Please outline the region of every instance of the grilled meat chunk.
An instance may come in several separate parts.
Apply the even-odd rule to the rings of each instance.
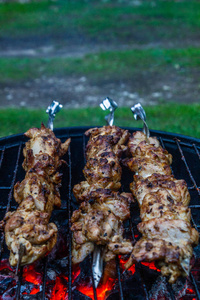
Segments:
[[[171,173],[170,165],[172,162],[172,156],[164,149],[160,146],[158,140],[151,138],[147,139],[144,133],[140,132],[136,132],[133,136],[135,138],[130,138],[128,144],[129,150],[133,158],[123,160],[125,165],[126,164],[131,170],[139,175],[144,178],[152,175],[152,169],[154,174],[155,173],[166,175],[170,175]]]
[[[73,263],[77,263],[81,261],[90,253],[95,250],[95,245],[101,245],[104,247],[103,258],[106,262],[114,259],[117,253],[126,254],[133,248],[130,242],[123,239],[123,221],[127,219],[130,215],[129,205],[133,199],[131,194],[117,192],[121,186],[121,169],[120,160],[122,152],[126,150],[125,144],[129,136],[128,130],[123,130],[115,126],[105,126],[101,128],[95,128],[88,130],[85,134],[90,137],[86,149],[86,164],[83,171],[86,180],[74,186],[73,191],[77,201],[81,202],[80,208],[73,213],[71,220],[72,225],[71,229],[73,233]],[[118,249],[115,253],[112,249]]]
[[[198,244],[199,235],[195,228],[192,228],[190,222],[191,216],[191,212],[188,206],[190,199],[190,195],[185,181],[175,179],[171,172],[170,165],[172,162],[172,158],[170,154],[160,146],[156,138],[147,138],[142,132],[136,132],[130,137],[128,145],[130,153],[133,157],[124,161],[129,168],[136,173],[134,180],[130,185],[130,189],[137,200],[140,207],[140,215],[142,222],[138,224],[138,231],[142,234],[142,238],[135,244],[131,255],[125,266],[127,269],[134,263],[144,261],[156,261],[158,266],[161,270],[161,274],[165,276],[169,276],[169,282],[174,283],[179,276],[188,276],[190,268],[190,260],[192,256],[192,247]]]
[[[159,190],[155,192],[147,193],[143,199],[142,203],[140,207],[140,216],[142,221],[147,221],[151,219],[157,219],[161,218],[170,219],[180,219],[185,221],[190,222],[191,216],[191,212],[189,208],[184,206],[183,206],[181,202],[176,202],[176,201],[175,197],[174,200],[166,189],[159,189]]]
[[[88,200],[90,192],[100,188],[106,189],[110,189],[114,191],[118,191],[121,186],[120,179],[121,181],[121,171],[120,158],[123,152],[126,148],[125,144],[129,136],[128,130],[123,130],[115,126],[105,126],[101,128],[94,128],[87,131],[85,135],[90,136],[90,138],[86,147],[86,159],[87,161],[83,171],[86,180],[74,186],[73,191],[75,196],[78,201],[84,201]]]
[[[190,201],[190,195],[185,181],[183,180],[179,180],[175,179],[173,175],[163,175],[155,173],[144,179],[140,176],[136,175],[134,176],[134,180],[130,185],[130,189],[137,200],[140,206],[141,206],[145,195],[149,193],[154,193],[161,189],[166,190],[169,194],[168,199],[172,204],[176,204],[180,202],[183,206],[188,206],[188,205]],[[154,170],[151,171],[154,172]]]
[[[24,251],[21,263],[22,265],[29,264],[42,257],[52,249],[56,243],[57,239],[57,228],[55,224],[49,222],[53,208],[61,205],[59,189],[61,182],[61,174],[58,173],[58,169],[62,163],[60,158],[67,150],[70,142],[69,138],[63,145],[60,140],[56,138],[53,132],[42,125],[41,129],[32,128],[25,134],[32,139],[27,142],[23,151],[25,159],[23,165],[24,169],[27,171],[24,181],[16,183],[14,190],[14,197],[19,206],[16,211],[7,213],[4,220],[5,224],[5,240],[10,252],[10,256],[9,261],[12,266],[16,266],[18,262],[20,245],[24,245]]]
[[[10,252],[9,262],[12,266],[16,266],[19,258],[19,252],[20,244],[23,244],[25,247],[25,252],[22,258],[21,264],[23,265],[32,263],[34,261],[44,256],[47,252],[51,251],[55,244],[57,239],[57,226],[53,223],[49,223],[50,214],[36,209],[35,202],[32,196],[29,196],[23,200],[16,211],[7,213],[5,220],[6,221],[5,230],[5,235],[6,243]]]
[[[52,175],[52,174],[57,172],[62,162],[63,161],[59,159],[67,152],[71,139],[67,139],[64,143],[61,143],[60,139],[56,138],[53,132],[42,124],[41,129],[36,128],[32,128],[28,130],[25,134],[30,140],[26,144],[24,150],[23,148],[23,153],[25,158],[23,164],[23,168],[27,171],[33,168],[39,171],[44,169],[48,175]]]
[[[91,194],[91,204],[88,202],[83,202],[78,210],[74,211],[71,220],[72,225],[71,229],[73,233],[73,249],[74,247],[73,263],[77,263],[77,257],[82,257],[83,255],[78,255],[79,248],[82,254],[84,249],[88,249],[89,243],[106,246],[105,251],[105,260],[109,257],[115,257],[116,253],[126,254],[130,252],[128,252],[132,246],[130,242],[123,240],[123,221],[129,217],[130,213],[129,207],[132,197],[130,194],[114,192],[107,190],[100,189]],[[117,251],[113,252],[113,248],[118,249]],[[89,247],[90,250],[93,251],[93,247]]]
[[[36,208],[40,210],[41,211],[45,211],[51,213],[54,207],[54,205],[60,207],[61,203],[59,189],[61,180],[61,176],[58,172],[56,175],[57,179],[56,178],[56,183],[51,181],[49,176],[45,174],[44,176],[40,175],[36,172],[29,172],[31,171],[27,172],[25,178],[21,183],[19,182],[15,184],[14,191],[14,197],[16,201],[16,202],[20,203],[30,195],[34,198]]]

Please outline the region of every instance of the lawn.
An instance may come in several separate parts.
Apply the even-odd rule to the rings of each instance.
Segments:
[[[185,49],[150,49],[136,50],[138,49],[119,51],[107,51],[96,54],[88,54],[81,58],[27,58],[29,57],[21,58],[0,58],[0,63],[1,69],[5,71],[0,73],[0,83],[19,82],[26,80],[29,80],[43,76],[71,76],[75,77],[82,76],[86,76],[92,82],[110,80],[121,80],[125,81],[129,80],[134,76],[147,72],[150,74],[155,73],[167,74],[167,72],[175,72],[179,76],[192,71],[200,67],[200,48],[189,48]]]
[[[107,43],[119,42],[123,43],[132,40],[143,44],[148,42],[165,40],[177,40],[182,38],[178,33],[184,33],[184,38],[191,38],[197,36],[200,25],[200,5],[199,1],[164,1],[160,0],[152,1],[141,1],[141,5],[134,5],[134,1],[116,1],[112,0],[102,1],[89,1],[85,0],[67,1],[59,0],[55,1],[34,1],[22,4],[16,3],[8,3],[0,5],[0,37],[7,37],[7,35],[14,38],[22,38],[28,35],[30,38],[41,37],[50,37],[55,39],[79,36],[80,39],[84,39],[88,41],[95,40],[95,42],[109,42]]]
[[[186,105],[181,105],[174,103],[169,104],[165,104],[154,106],[148,106],[144,107],[147,115],[147,122],[150,129],[155,130],[160,130],[200,138],[200,128],[199,124],[200,120],[199,116],[200,104]],[[41,123],[47,124],[48,116],[45,112],[45,110],[35,109],[33,110],[29,109],[2,109],[0,112],[1,137],[14,134],[23,133],[31,127],[40,127]],[[104,118],[107,113],[103,111],[98,107],[94,108],[80,109],[69,109],[71,110],[62,109],[57,115],[54,122],[54,127],[57,128],[61,127],[84,126],[102,126],[106,124]],[[136,122],[129,108],[123,108],[117,108],[115,115],[115,125],[129,127],[142,127],[142,122],[140,121]]]

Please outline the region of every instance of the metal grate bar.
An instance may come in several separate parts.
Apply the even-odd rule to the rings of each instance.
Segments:
[[[199,188],[198,188],[195,180],[186,161],[186,160],[181,147],[179,142],[178,139],[175,139],[175,141],[179,150],[179,151],[181,155],[181,159],[182,159],[184,163],[188,173],[193,184],[198,193],[199,197],[200,196],[200,192]]]
[[[167,149],[166,148],[164,144],[163,140],[160,136],[159,139],[161,145],[163,149]],[[173,176],[174,174],[172,167],[173,166],[170,166],[172,174]]]
[[[120,300],[124,300],[123,291],[121,277],[121,275],[119,262],[119,258],[120,257],[116,256],[116,266],[118,278],[119,288],[119,292]]]
[[[133,243],[137,242],[136,241],[134,232],[133,227],[133,225],[131,221],[130,222],[130,229],[132,237]]]
[[[84,160],[84,166],[86,163],[86,155],[85,157],[86,153],[85,151],[86,147],[86,137],[83,133],[82,137],[83,141],[82,148],[83,148]]]
[[[84,156],[83,154],[84,158],[84,166],[86,163],[86,151],[85,153],[86,145],[86,137],[83,133],[82,136],[82,140],[83,140],[82,145],[82,149]],[[99,299],[97,297],[97,293],[96,288],[94,283],[94,279],[93,272],[91,272],[92,274],[92,284],[93,292],[94,300],[95,300]],[[92,269],[92,256],[90,253],[89,257],[91,269]]]
[[[198,150],[196,145],[194,143],[193,146],[195,150],[195,152],[196,152],[199,159],[200,159],[200,155],[199,150]]]
[[[193,148],[195,144],[191,142],[184,142],[180,140],[176,137],[175,136],[170,139],[165,137],[160,137],[159,135],[159,140],[160,138],[165,142],[171,144],[175,144],[177,140],[178,142],[181,146],[184,146],[191,149]],[[200,147],[199,146],[195,146],[198,152],[198,147],[200,150]]]
[[[10,205],[13,193],[13,190],[16,179],[17,172],[19,165],[20,154],[21,154],[22,143],[20,143],[18,150],[17,158],[14,171],[13,174],[13,176],[11,184],[10,191],[8,197],[8,202],[6,210],[6,214],[10,209]]]
[[[43,281],[42,288],[42,292],[41,296],[42,296],[41,300],[45,300],[46,283],[47,279],[47,271],[48,259],[46,256],[44,259],[44,272]]]
[[[166,283],[167,289],[170,295],[171,300],[176,300],[176,298],[175,298],[173,290],[171,284],[170,285],[168,281],[166,281]]]
[[[20,300],[21,285],[22,279],[23,267],[21,267],[19,272],[17,284],[16,295],[16,300]]]
[[[19,161],[21,150],[22,143],[20,143],[18,150],[17,158],[14,171],[13,174],[13,176],[11,184],[10,191],[8,195],[8,203],[6,209],[5,214],[6,216],[6,214],[10,209],[10,205],[12,197],[13,190],[16,178],[17,171],[19,166]],[[3,245],[5,237],[4,233],[2,233],[2,237],[0,243],[0,258],[2,257],[3,247]],[[5,152],[5,148],[4,146],[3,154],[1,156],[1,165],[4,157]]]
[[[3,251],[4,237],[5,239],[4,232],[2,232],[0,243],[0,259],[1,261]]]
[[[194,221],[192,214],[191,216],[191,220],[192,224],[195,228],[198,232],[198,227]]]
[[[142,267],[142,264],[138,263],[136,265],[135,263],[135,268],[138,272],[140,277],[140,281],[141,281],[145,297],[145,300],[149,300],[148,292],[146,287],[146,283],[145,285],[143,278],[144,279]]]
[[[5,146],[4,146],[1,153],[0,164],[0,169],[1,167],[4,156],[5,152]]]
[[[1,235],[0,246],[0,261],[2,257],[3,248],[4,238],[4,233],[3,231]],[[5,146],[4,146],[1,153],[0,162],[0,170],[1,168],[1,167],[3,160],[5,152]]]
[[[195,287],[196,295],[198,300],[200,300],[200,293],[197,285],[196,280],[195,280],[193,275],[191,271],[190,273],[190,277],[194,287]]]
[[[72,198],[71,195],[72,189],[71,185],[72,177],[72,170],[71,153],[71,149],[69,145],[68,151],[69,163],[68,161],[69,175],[69,183],[68,185],[69,191],[67,205],[68,217],[68,221],[69,231],[68,229],[69,235],[69,247],[68,266],[68,299],[71,300],[72,298],[72,236],[70,228],[71,228],[71,221],[70,223],[71,215],[71,202]]]
[[[95,287],[94,280],[93,272],[91,272],[92,274],[92,282],[93,292],[94,300],[98,300],[97,296],[97,292]],[[92,256],[90,253],[89,257],[91,269],[92,269]]]
[[[164,150],[165,148],[165,146],[162,138],[160,136],[159,139],[161,145]]]

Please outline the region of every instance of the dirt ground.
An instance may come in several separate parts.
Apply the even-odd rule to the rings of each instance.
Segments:
[[[49,77],[44,76],[25,81],[18,84],[13,83],[7,84],[0,84],[0,107],[45,107],[53,100],[57,100],[61,102],[65,108],[72,108],[93,106],[97,106],[101,100],[108,96],[116,101],[119,106],[130,106],[137,102],[141,102],[143,105],[148,104],[156,104],[162,101],[174,101],[184,103],[191,103],[199,101],[199,92],[200,86],[198,80],[200,76],[200,70],[194,70],[191,74],[177,76],[176,70],[180,67],[176,64],[174,72],[166,70],[165,74],[155,74],[143,73],[135,78],[131,78],[128,82],[119,82],[111,81],[91,83],[86,76],[76,77],[59,77],[55,76]],[[97,53],[102,50],[125,49],[143,47],[136,45],[104,45],[84,44],[84,45],[73,43],[69,46],[62,46],[50,43],[49,41],[34,43],[27,41],[18,44],[17,41],[4,40],[0,45],[0,57],[79,57],[83,57],[88,53]],[[144,47],[153,47],[156,45],[150,44]],[[159,45],[166,47],[167,45]]]

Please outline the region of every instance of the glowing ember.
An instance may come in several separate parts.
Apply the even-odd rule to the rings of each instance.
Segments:
[[[96,290],[97,295],[97,299],[100,300],[104,300],[106,297],[108,293],[108,291],[112,290],[114,285],[115,279],[109,278],[104,284],[100,284]],[[77,289],[83,294],[89,297],[93,300],[94,300],[93,286],[79,286]]]
[[[40,290],[40,288],[38,287],[34,287],[30,293],[31,294],[33,295],[38,293]]]
[[[79,265],[75,266],[74,270],[72,272],[72,281],[73,283],[78,276],[79,276],[81,271],[79,266],[77,266]]]
[[[9,269],[12,273],[13,271],[9,263],[8,259],[4,259],[1,261],[0,270],[0,271],[4,269]]]
[[[186,293],[187,294],[195,294],[195,291],[193,289],[189,288],[187,288]]]
[[[109,278],[104,284],[99,286],[97,289],[97,298],[100,300],[101,300],[105,299],[106,293],[111,290],[113,289],[113,287],[115,279]]]
[[[119,261],[120,265],[123,270],[125,269],[124,266],[124,264],[128,261],[126,260],[125,260],[120,257],[119,256]],[[130,271],[133,275],[135,272],[135,264],[134,264],[127,270]]]
[[[52,300],[62,300],[66,299],[67,293],[67,285],[66,285],[68,281],[68,278],[65,276],[61,276],[63,277],[57,277],[56,280],[55,285],[52,292],[51,299]]]
[[[33,264],[28,266],[24,267],[23,275],[23,279],[26,281],[31,283],[35,285],[34,286],[30,292],[32,295],[36,294],[41,291],[42,274],[36,271]],[[23,294],[27,294],[27,292],[23,292]]]
[[[37,285],[41,284],[42,280],[42,274],[38,272],[37,273],[34,267],[34,265],[31,265],[24,267],[23,274],[24,281],[25,280],[36,285]]]
[[[149,269],[158,271],[159,272],[161,271],[157,268],[155,266],[154,262],[142,262],[142,265],[147,266]]]

